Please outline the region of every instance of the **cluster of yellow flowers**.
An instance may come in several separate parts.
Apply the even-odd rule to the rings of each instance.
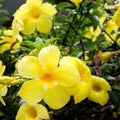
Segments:
[[[105,105],[109,98],[108,92],[111,88],[108,82],[104,78],[96,76],[91,75],[89,68],[85,63],[79,59],[75,57],[67,56],[61,57],[59,47],[52,45],[43,48],[39,51],[38,56],[29,55],[25,56],[17,62],[17,70],[19,75],[24,78],[27,78],[20,89],[18,94],[24,102],[20,107],[16,116],[16,120],[32,120],[45,119],[49,119],[48,111],[44,106],[39,103],[43,100],[49,107],[55,109],[59,109],[66,105],[69,101],[72,95],[74,99],[75,104],[80,102],[87,98],[92,101],[100,104],[101,105]],[[4,52],[4,51],[9,49],[9,48],[17,39],[20,44],[22,42],[22,38],[19,33],[21,32],[24,34],[29,34],[33,33],[36,29],[40,32],[44,33],[48,33],[52,28],[52,24],[51,17],[57,13],[55,7],[48,3],[42,3],[42,0],[26,0],[26,3],[21,6],[15,13],[12,25],[12,31],[6,31],[5,30],[4,36],[0,36],[1,40],[0,43],[7,42],[7,44],[3,44],[0,48],[0,52]],[[5,69],[5,67],[0,60],[0,99],[1,103],[5,105],[5,103],[2,97],[6,95],[7,91],[7,86],[2,84],[4,77],[2,75]],[[115,22],[120,26],[118,23],[119,20],[117,16],[120,14],[120,10],[119,8],[114,17]],[[74,4],[79,4],[83,0],[71,0]],[[19,44],[15,43],[15,49],[19,48]],[[111,21],[108,22],[110,23],[106,23],[106,28],[108,24],[115,24]],[[91,31],[85,36],[90,37]],[[111,28],[109,28],[108,32],[112,32]],[[18,79],[12,78],[16,81]],[[9,32],[9,36],[8,33]]]
[[[25,117],[25,112],[30,111],[27,113],[28,115],[31,110],[36,112],[36,114],[31,116],[35,119],[35,118],[39,117],[37,113],[40,111],[33,106],[39,106],[38,102],[39,103],[42,100],[50,107],[54,109],[59,109],[66,105],[69,101],[71,96],[75,97],[74,98],[75,104],[80,102],[86,98],[90,100],[100,104],[100,105],[104,105],[108,102],[109,96],[107,92],[111,90],[111,88],[107,81],[103,78],[95,76],[92,76],[90,71],[88,67],[84,62],[79,59],[75,57],[65,56],[60,59],[60,52],[57,46],[52,45],[50,46],[45,47],[39,51],[38,57],[27,55],[29,56],[24,56],[22,59],[18,61],[17,65],[18,73],[23,77],[28,79],[28,80],[24,82],[18,94],[25,102],[20,108],[17,115],[17,120],[20,120],[21,116]],[[29,115],[25,118],[27,119]],[[25,109],[30,109],[28,110]]]

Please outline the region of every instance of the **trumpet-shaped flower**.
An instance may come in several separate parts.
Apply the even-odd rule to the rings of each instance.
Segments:
[[[70,0],[76,5],[77,5],[83,1],[81,0]]]
[[[111,88],[109,84],[104,78],[96,76],[92,76],[92,88],[88,96],[88,99],[92,101],[100,104],[101,105],[105,105],[107,102],[109,98],[108,91],[112,89]]]
[[[23,103],[20,107],[17,114],[16,119],[17,120],[44,120],[42,119],[46,120],[47,119],[48,120],[49,118],[48,112],[46,108],[40,104],[36,104],[30,105],[26,103]]]
[[[70,89],[72,95],[73,95],[75,102],[75,103],[79,103],[80,102],[86,98],[87,98],[91,88],[91,73],[88,67],[84,62],[77,58],[73,57],[63,57],[64,61],[69,62],[70,62],[75,65],[79,72],[80,78],[79,82],[76,84],[76,86]]]
[[[33,33],[36,28],[37,28],[38,31],[43,33],[47,33],[51,30],[52,26],[51,17],[57,12],[55,8],[51,4],[47,3],[42,3],[42,0],[26,0],[26,3],[21,6],[15,13],[14,15],[14,19],[12,25],[13,32],[15,37],[16,35],[14,34],[18,34],[20,30],[21,31],[25,34],[29,34]]]
[[[120,7],[119,7],[113,16],[113,21],[115,21],[116,25],[118,25],[119,28],[120,26],[120,16],[119,18],[120,14]]]
[[[2,84],[0,84],[0,101],[4,106],[5,104],[5,103],[2,97],[3,95],[4,97],[7,93],[7,86]],[[1,77],[5,69],[5,66],[1,64],[3,63],[0,61],[0,77]]]
[[[107,61],[105,60],[107,60],[115,54],[120,52],[120,50],[116,50],[118,51],[105,51],[107,52],[98,51],[94,57],[97,57],[97,55],[100,59],[102,64],[103,63]]]
[[[75,86],[77,82],[78,82],[80,78],[79,73],[77,69],[74,65],[67,61],[63,59],[59,60],[60,54],[60,53],[59,49],[55,46],[48,46],[40,50],[38,57],[32,56],[26,56],[24,57],[19,61],[17,66],[19,74],[24,77],[33,79],[25,82],[24,83],[21,88],[19,92],[19,94],[23,100],[27,102],[28,103],[37,103],[43,99],[44,99],[45,103],[49,105],[51,107],[55,109],[61,108],[62,107],[69,101],[70,97],[69,88]]]
[[[10,49],[11,46],[13,50],[18,49],[20,46],[21,41],[22,43],[22,37],[19,35],[16,36],[16,39],[14,39],[12,34],[12,30],[4,30],[3,32],[3,36],[0,36],[0,45],[1,43],[0,48],[0,53],[2,53],[9,49]]]

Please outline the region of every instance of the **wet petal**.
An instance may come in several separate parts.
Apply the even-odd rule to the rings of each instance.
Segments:
[[[18,73],[22,76],[28,78],[38,78],[40,73],[40,64],[38,58],[33,56],[27,56],[23,57],[20,61],[18,61],[17,69],[18,67]]]
[[[75,66],[68,61],[63,58],[60,60],[60,65],[57,70],[56,73],[56,79],[59,83],[60,84],[66,86],[74,86],[80,79],[79,73]]]
[[[16,119],[17,120],[40,120],[41,118],[44,119],[49,119],[49,116],[46,108],[40,104],[28,105],[30,104],[24,103],[20,106],[20,107],[17,114]]]
[[[41,14],[46,14],[44,15],[52,16],[57,13],[57,11],[54,6],[48,3],[44,3],[40,6],[40,10]]]
[[[30,34],[34,32],[36,25],[35,21],[31,18],[32,19],[29,19],[25,21],[24,22],[24,29],[21,31],[25,34]]]
[[[49,17],[44,16],[40,16],[39,20],[38,18],[36,25],[37,24],[36,26],[39,32],[46,33],[47,33],[51,30],[52,26],[52,23]]]
[[[104,78],[96,76],[92,76],[92,84],[93,86],[96,85],[100,87],[101,91],[103,90],[107,91],[111,90],[111,88],[109,84]]]
[[[59,49],[55,46],[49,46],[45,47],[42,49],[41,50],[39,53],[39,60],[42,67],[46,69],[46,68],[49,69],[47,68],[51,69],[55,69],[58,65],[58,64],[60,53]]]
[[[38,104],[34,105],[34,106],[37,112],[37,118],[40,119],[47,119],[48,120],[49,118],[48,112],[46,108],[42,105],[41,104]]]
[[[107,92],[103,91],[99,92],[100,93],[93,91],[91,91],[88,97],[88,99],[96,103],[99,103],[100,105],[104,105],[108,102],[109,96]]]
[[[43,93],[40,82],[39,80],[28,80],[30,81],[26,81],[25,84],[24,82],[19,92],[19,96],[25,101],[28,103],[33,104],[31,103],[36,103],[40,102],[43,98]]]
[[[85,84],[83,84],[79,82],[76,86],[70,89],[70,90],[72,93],[74,97],[75,103],[75,104],[80,102],[84,100],[86,98],[87,98],[90,91],[90,86],[89,86]]]
[[[82,82],[82,83],[91,85],[91,73],[88,67],[84,62],[77,58],[73,57],[65,56],[67,57],[64,57],[65,60],[69,62],[70,62],[75,65],[79,72],[80,76],[80,82]]]
[[[49,106],[54,109],[58,109],[62,108],[65,104],[67,104],[70,99],[70,96],[66,88],[62,86],[52,86],[50,87],[44,91],[44,96],[45,94],[44,99],[45,103]]]

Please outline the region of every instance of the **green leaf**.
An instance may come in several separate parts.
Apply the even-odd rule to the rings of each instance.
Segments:
[[[116,85],[112,85],[112,88],[116,90],[120,91],[120,86]]]
[[[62,2],[57,5],[57,6],[59,10],[63,10],[65,8],[69,7],[73,7],[73,5],[69,2]]]
[[[11,20],[7,17],[0,17],[0,22],[5,21]]]
[[[109,81],[111,80],[115,80],[115,77],[108,75],[110,76],[105,76],[104,78]]]
[[[118,97],[116,93],[112,91],[109,92],[110,98],[110,99],[113,105],[117,108],[119,107],[119,101]]]
[[[9,15],[8,11],[6,10],[0,10],[0,14],[1,13],[8,15]]]

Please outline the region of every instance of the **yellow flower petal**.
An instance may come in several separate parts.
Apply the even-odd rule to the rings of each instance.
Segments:
[[[54,6],[48,3],[43,3],[40,7],[40,11],[43,15],[44,14],[48,16],[52,16],[57,13],[57,11]]]
[[[43,68],[44,69],[48,69],[52,70],[56,68],[57,68],[59,59],[60,53],[59,49],[55,46],[48,46],[46,47],[45,47],[42,49],[41,50],[39,53],[39,59],[40,63]]]
[[[19,31],[23,30],[24,28],[24,26],[23,21],[20,20],[15,18],[14,20],[13,18],[12,25],[12,31],[13,39],[16,40],[18,35],[19,35]]]
[[[42,17],[41,15],[37,21],[36,26],[38,31],[43,33],[47,33],[51,30],[52,26],[52,23],[49,17],[43,15]]]
[[[61,86],[57,85],[59,86],[51,86],[47,89],[44,91],[44,100],[47,105],[54,109],[58,109],[61,108],[66,104],[67,104],[70,99],[70,94],[69,96],[68,91],[65,87]]]
[[[80,80],[80,76],[78,71],[76,67],[72,64],[66,60],[65,61],[64,57],[60,60],[60,64],[57,71],[56,72],[56,79],[59,83],[60,84],[66,86],[73,86]]]
[[[71,88],[71,93],[74,97],[75,103],[81,102],[83,100],[87,97],[88,97],[88,93],[90,92],[91,84],[91,74],[89,69],[85,63],[79,59],[78,58],[66,56],[67,57],[62,58],[65,60],[67,61],[65,62],[69,62],[73,64],[73,66],[74,64],[77,70],[78,70],[80,79],[79,81],[75,87]]]
[[[107,92],[107,91],[111,90],[111,88],[108,82],[103,78],[96,76],[92,76],[92,87],[90,92],[88,96],[88,100],[89,99],[94,102],[99,103],[101,105],[105,105],[107,102],[109,98],[109,96]]]
[[[30,81],[26,81],[25,84],[24,82],[19,92],[19,96],[25,101],[30,104],[30,103],[33,104],[31,103],[36,103],[40,102],[43,98],[43,93],[40,82],[39,80],[28,80]]]
[[[40,69],[41,71],[40,67],[40,63],[37,57],[33,56],[27,56],[23,57],[19,62],[18,60],[18,66],[17,64],[18,69],[18,73],[22,76],[28,78],[38,78],[40,73]]]
[[[36,25],[35,26],[35,22],[32,18],[30,19],[29,19],[25,21],[24,22],[24,29],[21,31],[25,34],[30,34],[34,32]]]
[[[30,0],[26,0],[26,3],[29,4],[33,4],[37,3],[35,4],[40,5],[41,4],[43,0],[34,0],[36,1]]]
[[[46,108],[40,104],[38,104],[28,105],[27,103],[23,103],[20,107],[17,114],[16,119],[17,120],[36,120],[45,119],[49,119],[49,116]]]
[[[109,96],[107,92],[103,91],[102,91],[98,93],[94,91],[93,91],[89,94],[88,99],[96,103],[99,103],[100,105],[104,105],[108,102]]]
[[[92,86],[97,85],[99,86],[101,90],[103,90],[107,91],[111,90],[111,88],[109,84],[104,78],[96,76],[92,76]]]
[[[85,84],[83,84],[80,82],[78,82],[76,86],[70,89],[70,91],[73,93],[70,93],[74,96],[75,104],[81,102],[82,101],[86,98],[87,98],[90,91],[90,86]]]

